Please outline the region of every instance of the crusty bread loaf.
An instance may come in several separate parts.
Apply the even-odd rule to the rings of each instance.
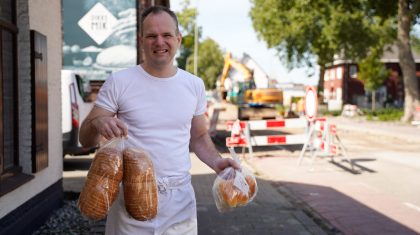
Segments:
[[[229,207],[236,207],[240,206],[245,205],[247,204],[249,200],[249,196],[248,195],[243,193],[241,190],[234,186],[234,182],[232,178],[228,180],[222,180],[219,185],[219,192],[222,197],[224,202],[228,204]]]
[[[82,214],[91,219],[96,220],[103,219],[106,215],[117,196],[119,191],[119,183],[121,182],[123,175],[122,152],[114,148],[104,147],[97,152],[90,167],[85,184],[79,198],[78,206]]]
[[[248,193],[246,194],[239,189],[239,188],[234,185],[234,179],[227,179],[227,180],[220,178],[220,181],[218,187],[219,194],[222,200],[221,203],[226,205],[221,205],[222,208],[227,206],[231,208],[242,206],[248,204],[252,200],[256,193],[257,187],[255,178],[250,175],[246,175],[245,178],[246,184],[248,185],[249,189]]]
[[[134,219],[142,221],[149,220],[155,217],[157,213],[158,198],[157,197],[157,187],[153,165],[153,164],[147,152],[133,148],[128,148],[123,153],[124,171],[123,181],[125,206],[127,211]]]
[[[248,195],[249,199],[252,199],[254,196],[256,192],[257,186],[255,178],[252,177],[248,175],[244,177],[246,178],[245,179],[249,187],[249,191]]]

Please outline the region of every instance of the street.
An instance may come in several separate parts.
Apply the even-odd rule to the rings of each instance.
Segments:
[[[339,136],[347,151],[347,155],[353,163],[353,167],[341,157],[327,158],[317,157],[313,163],[307,156],[298,167],[297,163],[302,145],[259,147],[254,148],[254,157],[250,159],[248,154],[245,155],[245,163],[254,170],[259,180],[264,183],[268,182],[281,194],[258,192],[266,198],[283,197],[290,201],[292,205],[316,220],[318,225],[333,234],[398,234],[420,234],[420,156],[420,142],[396,137],[391,135],[381,135],[365,132],[356,128],[361,123],[355,122],[344,123],[337,119],[331,118],[331,123],[336,123]],[[199,229],[200,234],[214,234],[215,230],[207,226],[199,226],[208,222],[218,214],[215,210],[209,190],[213,179],[211,171],[193,156],[193,183],[196,190],[198,207]],[[64,163],[64,191],[69,192],[78,192],[81,188],[93,155],[76,157],[66,156]],[[217,147],[224,157],[228,156],[227,150],[224,144],[224,139],[231,134],[225,130],[224,121],[235,118],[230,116],[228,107],[227,113],[221,113],[217,128],[218,132],[214,140]],[[247,225],[237,216],[227,216],[223,215],[217,224],[229,224],[236,223],[236,228],[243,232]],[[265,219],[267,223],[273,224],[266,234],[273,234],[279,227],[274,226],[276,222]],[[274,212],[260,205],[258,213],[269,215]],[[285,131],[280,129],[273,131],[266,131],[272,133]],[[279,206],[283,208],[287,207],[279,200]],[[264,203],[265,199],[257,203]],[[284,231],[280,234],[289,234]],[[301,230],[288,230],[297,232]],[[241,152],[239,147],[236,152]],[[265,208],[265,212],[260,209]]]
[[[350,164],[341,158],[334,158],[334,162],[329,158],[316,158],[313,164],[306,158],[298,168],[297,163],[299,151],[291,152],[286,149],[284,150],[260,153],[248,162],[266,177],[276,181],[280,187],[286,188],[294,196],[310,207],[311,211],[326,219],[345,234],[365,234],[367,230],[374,234],[393,231],[406,231],[401,234],[413,234],[420,233],[420,163],[420,143],[386,136],[381,136],[346,130],[340,130],[338,125],[338,134],[347,150],[348,156],[354,164],[354,171],[350,169]]]

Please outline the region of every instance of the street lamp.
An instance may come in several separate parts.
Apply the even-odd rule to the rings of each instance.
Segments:
[[[194,34],[194,63],[193,65],[194,73],[197,77],[198,73],[198,24],[197,20],[198,16],[198,0],[197,0],[196,9],[195,21]]]

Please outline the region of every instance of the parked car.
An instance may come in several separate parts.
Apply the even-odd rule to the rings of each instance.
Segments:
[[[80,125],[93,107],[94,103],[86,100],[87,95],[90,90],[88,84],[83,82],[82,78],[71,70],[61,70],[62,106],[62,124],[63,146],[63,156],[68,155],[84,155],[95,151],[95,148],[85,148],[80,145],[78,137]]]

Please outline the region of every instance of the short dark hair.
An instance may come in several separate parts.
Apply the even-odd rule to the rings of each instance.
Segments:
[[[152,6],[144,10],[141,15],[140,23],[140,27],[141,35],[143,35],[143,29],[142,31],[143,25],[143,23],[146,17],[151,14],[157,14],[163,12],[165,12],[171,16],[171,17],[174,21],[176,25],[176,32],[179,33],[178,20],[176,15],[173,11],[168,8],[164,6],[158,5],[154,5],[156,6]]]

